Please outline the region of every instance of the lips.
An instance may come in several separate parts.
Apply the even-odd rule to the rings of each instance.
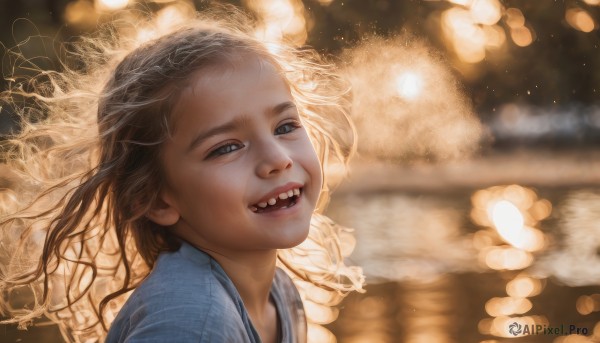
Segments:
[[[301,195],[303,188],[301,184],[295,183],[290,183],[277,188],[272,191],[253,204],[249,206],[250,210],[256,213],[266,212],[293,206]]]

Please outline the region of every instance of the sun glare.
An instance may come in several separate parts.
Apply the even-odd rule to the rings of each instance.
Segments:
[[[501,200],[491,206],[491,218],[495,227],[499,234],[503,239],[514,247],[529,251],[533,251],[538,250],[543,247],[543,234],[537,229],[524,226],[524,217],[520,209],[511,202],[506,200]]]
[[[523,236],[525,232],[524,227],[524,219],[522,214],[518,208],[512,203],[506,200],[501,200],[492,205],[491,211],[491,217],[494,225],[501,237],[510,244],[517,247],[522,245]]]
[[[412,72],[406,72],[399,75],[396,79],[396,88],[399,95],[403,98],[407,100],[413,100],[418,97],[421,93],[423,89],[423,78],[419,74]]]

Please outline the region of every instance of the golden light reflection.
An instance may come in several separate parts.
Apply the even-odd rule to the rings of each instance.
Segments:
[[[583,315],[587,315],[595,312],[600,311],[600,294],[594,294],[592,295],[583,295],[578,298],[576,302],[576,308],[579,313]]]
[[[600,0],[584,0],[585,3],[589,5],[600,5]]]
[[[480,250],[479,262],[492,270],[521,270],[533,265],[534,255],[530,252],[542,250],[545,246],[546,238],[543,232],[536,227],[541,220],[545,219],[551,214],[552,206],[550,202],[544,199],[539,199],[534,190],[517,185],[497,186],[475,192],[472,197],[473,208],[470,216],[476,224],[487,227],[473,234],[473,245]],[[540,294],[544,286],[544,279],[531,277],[528,273],[521,273],[506,283],[506,297],[493,297],[486,302],[485,311],[491,318],[482,319],[477,326],[481,334],[510,338],[521,337],[513,334],[516,329],[520,334],[524,329],[533,330],[534,325],[548,325],[548,320],[542,316],[519,316],[533,310],[533,303],[527,298]],[[501,245],[500,239],[511,245]]]
[[[396,85],[398,93],[401,97],[410,100],[417,98],[421,93],[423,91],[424,83],[422,76],[414,72],[405,72],[396,77]]]
[[[304,17],[304,7],[302,1],[298,0],[281,0],[277,1],[261,0],[245,0],[244,3],[258,15],[261,24],[257,29],[256,36],[266,41],[279,41],[286,39],[297,45],[303,45],[307,38],[307,34],[306,21]]]
[[[481,250],[492,246],[495,245],[495,241],[493,233],[491,233],[487,230],[478,230],[478,231],[474,233],[472,239],[473,245],[476,249]]]
[[[598,267],[600,260],[598,253],[600,248],[600,202],[600,192],[584,189],[567,193],[563,198],[559,211],[559,222],[557,226],[560,239],[560,247],[544,255],[535,266],[546,275],[552,275],[562,282],[570,286],[597,285],[600,281],[600,271]]]
[[[595,303],[593,298],[589,296],[585,295],[583,295],[578,298],[576,302],[576,308],[579,313],[583,315],[587,315],[595,311]]]
[[[354,193],[339,197],[328,206],[327,215],[334,220],[354,228],[357,244],[352,256],[364,269],[370,282],[422,280],[421,281],[435,280],[446,273],[479,269],[473,257],[477,254],[471,243],[471,238],[464,235],[462,229],[462,212],[451,208],[451,205],[445,205],[422,196],[416,197],[393,193],[389,194],[373,193],[374,194]]]
[[[443,314],[453,309],[455,305],[451,294],[449,291],[451,284],[451,279],[447,277],[443,277],[432,283],[416,283],[407,285],[403,295],[405,312],[401,316],[401,322],[405,327],[406,336],[403,341],[407,343],[428,343],[432,342],[441,343],[455,343],[452,332],[454,324],[449,317]]]
[[[486,302],[485,307],[486,312],[492,317],[507,316],[518,314],[523,314],[527,312],[532,309],[532,304],[529,300],[524,298],[504,297],[502,298],[498,297],[494,297]]]
[[[592,330],[591,337],[588,337],[594,340],[596,342],[600,341],[600,321],[598,321],[594,326],[594,327]]]
[[[533,204],[532,205],[528,210],[528,212],[535,221],[540,221],[550,216],[550,215],[552,211],[552,205],[548,200],[544,199],[540,199]]]
[[[471,217],[476,224],[483,226],[495,228],[499,236],[506,242],[517,248],[530,252],[544,249],[546,242],[543,232],[536,228],[537,223],[550,215],[552,207],[549,201],[542,199],[538,199],[536,193],[530,189],[516,185],[498,186],[475,192],[472,197],[473,208],[471,212]],[[477,244],[482,245],[480,240]]]
[[[581,335],[579,335],[573,334],[575,335],[562,336],[555,339],[554,339],[553,343],[596,343],[599,341],[594,337],[589,337]]]
[[[542,232],[533,228],[525,227],[523,215],[519,209],[512,203],[506,200],[500,200],[492,205],[490,210],[493,223],[499,234],[505,241],[518,248],[528,251],[534,251],[543,249],[544,237]]]
[[[96,0],[96,5],[98,9],[105,10],[118,10],[127,7],[129,0]]]
[[[360,301],[358,309],[362,314],[363,318],[368,319],[381,317],[385,315],[385,313],[388,309],[388,305],[384,299],[380,297],[370,296],[365,298]]]
[[[517,276],[516,278],[508,282],[506,287],[506,291],[509,296],[518,298],[522,298],[534,296],[540,294],[542,290],[542,282],[538,279],[530,277],[524,276]]]
[[[523,269],[531,265],[533,261],[533,256],[529,253],[520,249],[515,248],[508,246],[501,246],[499,247],[492,247],[481,251],[480,260],[485,266],[495,270],[518,270]]]
[[[593,18],[588,12],[581,8],[575,7],[576,8],[571,8],[566,11],[565,18],[568,24],[574,28],[580,31],[585,32],[589,32],[593,31],[596,26],[596,24]]]
[[[500,200],[490,206],[491,215],[494,225],[503,237],[510,236],[510,232],[518,232],[523,229],[524,219],[519,209],[511,202],[507,200]],[[506,240],[510,242],[510,238]]]

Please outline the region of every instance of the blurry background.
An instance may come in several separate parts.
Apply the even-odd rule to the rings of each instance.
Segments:
[[[247,0],[230,2],[252,11],[262,23],[255,34],[269,40],[288,39],[298,46],[309,45],[331,58],[354,88],[352,116],[359,132],[359,153],[352,166],[349,180],[332,180],[338,186],[327,213],[339,223],[355,229],[356,245],[350,260],[363,267],[367,278],[367,293],[348,296],[335,311],[316,308],[307,309],[327,329],[314,329],[315,341],[362,342],[458,343],[539,342],[568,343],[600,341],[600,54],[600,0],[429,0]],[[186,11],[205,8],[209,1],[131,0],[0,0],[0,41],[4,50],[17,51],[29,61],[15,66],[10,54],[3,54],[2,73],[28,74],[34,66],[43,69],[60,69],[61,45],[95,29],[99,24],[118,18],[120,8],[138,8],[156,12],[160,20],[170,22]],[[57,328],[49,325],[18,332],[15,327],[0,326],[0,342],[61,342]],[[579,328],[579,335],[522,335],[524,326]],[[0,135],[17,129],[9,108],[0,108]],[[522,331],[516,337],[509,331],[518,328]]]

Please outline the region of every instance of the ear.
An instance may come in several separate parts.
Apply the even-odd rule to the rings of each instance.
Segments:
[[[169,197],[168,197],[164,193],[160,194],[152,208],[147,212],[146,216],[151,220],[157,224],[163,226],[169,226],[173,225],[179,221],[180,215],[179,211],[172,204]]]

